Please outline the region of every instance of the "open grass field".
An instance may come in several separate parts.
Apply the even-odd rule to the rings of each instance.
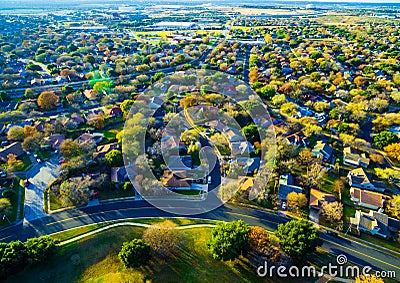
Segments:
[[[176,256],[167,260],[154,259],[146,266],[135,269],[126,269],[120,262],[117,256],[119,250],[123,242],[141,236],[144,230],[137,227],[118,227],[61,247],[60,251],[44,265],[26,269],[22,272],[9,278],[6,282],[117,282],[272,282],[290,282],[289,280],[282,281],[270,278],[263,280],[256,275],[255,268],[249,266],[247,259],[243,258],[229,262],[221,262],[213,259],[206,248],[206,242],[210,236],[211,228],[196,228],[188,230],[183,230],[185,237],[185,245]],[[292,282],[301,282],[297,280]]]

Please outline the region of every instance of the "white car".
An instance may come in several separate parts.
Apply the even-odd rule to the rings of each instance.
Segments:
[[[212,183],[212,179],[211,176],[208,176],[207,181],[208,184],[211,184]]]
[[[283,202],[281,207],[282,207],[283,210],[286,210],[287,207],[286,202]]]
[[[37,158],[39,156],[36,154],[37,153],[33,154],[34,158]]]
[[[42,160],[39,158],[36,159],[38,163],[42,163]]]

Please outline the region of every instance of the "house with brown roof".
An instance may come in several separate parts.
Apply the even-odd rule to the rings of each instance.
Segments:
[[[336,202],[337,200],[336,196],[333,195],[328,193],[323,192],[319,190],[313,189],[311,189],[310,192],[310,202],[309,204],[310,208],[320,211],[321,208],[323,203],[327,203]]]
[[[192,179],[187,177],[186,175],[186,171],[168,171],[166,170],[161,178],[161,182],[163,186],[168,187],[168,189],[173,190],[190,190],[191,188],[191,181]]]
[[[54,151],[54,149],[59,149],[60,146],[65,139],[65,135],[61,134],[53,134],[51,135],[45,139],[44,143],[44,147],[45,146],[51,147]]]
[[[309,143],[309,141],[307,137],[301,132],[296,132],[296,133],[286,136],[286,139],[290,144],[300,146],[304,146],[304,147],[308,145]]]
[[[123,115],[123,111],[121,109],[119,105],[114,105],[110,111],[110,116],[113,117],[119,117]]]
[[[10,154],[12,154],[16,155],[17,158],[21,157],[25,152],[23,151],[22,144],[19,142],[15,142],[7,146],[0,150],[0,161],[5,162],[9,161],[7,156]]]
[[[103,140],[104,136],[102,133],[92,133],[94,134],[87,133],[83,133],[74,141],[77,141],[79,143],[83,143],[91,141],[95,142],[97,144],[101,142]]]
[[[355,187],[351,187],[350,190],[351,200],[356,204],[362,207],[368,208],[370,209],[377,210],[384,207],[386,203],[390,198],[390,197],[383,194],[366,190],[363,190]]]
[[[365,189],[373,191],[384,192],[386,188],[384,183],[380,182],[373,181],[372,176],[372,174],[367,172],[362,168],[359,168],[352,170],[348,173],[347,178],[347,180],[350,186],[362,189]]]
[[[93,158],[96,159],[104,159],[106,154],[110,152],[112,150],[118,150],[120,147],[118,143],[116,142],[112,143],[111,143],[98,146],[96,152],[93,153]]]

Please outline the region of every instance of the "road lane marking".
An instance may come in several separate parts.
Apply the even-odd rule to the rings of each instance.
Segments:
[[[382,260],[375,258],[371,256],[355,250],[342,245],[337,243],[333,242],[332,241],[323,239],[323,241],[328,242],[332,244],[340,247],[351,251],[364,256],[368,258],[372,259],[378,262],[385,264],[394,268],[400,270],[400,267],[394,265],[386,262]]]

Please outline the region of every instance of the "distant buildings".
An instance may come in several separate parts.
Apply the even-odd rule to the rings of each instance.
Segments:
[[[389,217],[383,213],[371,210],[367,213],[360,211],[362,210],[357,210],[354,218],[350,218],[350,222],[353,229],[355,229],[358,233],[363,232],[368,233],[372,235],[377,235],[382,237],[387,238],[391,237],[391,231],[395,232],[399,231],[400,225],[400,221]]]

